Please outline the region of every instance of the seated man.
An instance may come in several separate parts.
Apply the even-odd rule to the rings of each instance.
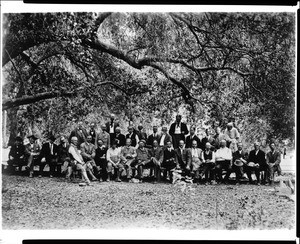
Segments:
[[[121,162],[123,165],[126,171],[127,175],[127,180],[129,180],[131,178],[132,172],[131,168],[133,165],[136,159],[137,155],[136,149],[132,146],[131,145],[131,139],[129,138],[126,139],[126,144],[121,150]]]
[[[211,183],[214,179],[214,175],[215,159],[215,155],[214,151],[211,150],[211,145],[208,141],[205,146],[205,150],[202,152],[201,157],[203,164],[203,170],[201,174],[201,176],[205,176],[205,184],[206,186],[208,182]]]
[[[104,142],[99,138],[98,137],[97,143],[98,147],[96,148],[95,157],[95,162],[97,167],[100,167],[101,171],[100,170],[99,180],[100,182],[104,180],[106,180],[108,183],[110,180],[110,175],[108,175],[107,166],[106,154],[107,150],[108,150],[104,144]]]
[[[27,165],[26,167],[29,171],[29,177],[31,178],[33,177],[34,169],[35,164],[40,163],[38,159],[40,152],[41,148],[38,142],[37,141],[38,138],[36,136],[32,135],[27,137],[30,139],[24,140],[25,152],[25,157],[27,161]]]
[[[15,141],[11,148],[8,156],[9,158],[8,163],[9,171],[14,170],[14,166],[17,165],[20,173],[22,170],[22,166],[26,165],[26,162],[24,158],[25,151],[25,147],[24,147],[22,138],[19,136],[18,135],[15,139]]]
[[[249,180],[249,184],[253,182],[251,175],[251,174],[254,170],[256,177],[258,186],[261,182],[260,179],[260,172],[263,171],[264,171],[264,182],[265,184],[265,179],[267,172],[268,165],[266,163],[266,157],[265,153],[261,150],[260,149],[260,144],[259,142],[255,142],[254,145],[254,150],[250,151],[247,163],[245,166],[245,170],[247,174]]]
[[[269,182],[272,186],[274,183],[274,174],[277,170],[279,177],[281,174],[281,169],[280,165],[281,161],[281,155],[280,151],[276,150],[276,147],[274,142],[273,141],[270,145],[270,147],[271,151],[268,152],[266,156],[266,162],[268,166],[268,184]]]
[[[121,182],[121,181],[120,177],[122,172],[125,170],[124,166],[121,162],[121,148],[117,147],[117,141],[115,140],[113,140],[111,145],[113,145],[107,151],[106,157],[107,161],[107,169],[109,180],[111,177],[113,172],[113,168],[117,170],[117,176],[116,180],[117,182]]]
[[[84,161],[87,165],[87,166],[91,168],[91,170],[90,174],[92,178],[92,181],[97,181],[97,179],[95,176],[96,174],[97,176],[99,172],[94,159],[96,154],[95,150],[96,150],[95,146],[92,142],[92,136],[87,134],[86,141],[81,144],[80,147],[81,154]]]
[[[39,157],[40,167],[39,173],[39,177],[42,177],[43,171],[46,164],[48,164],[50,168],[50,178],[52,178],[54,174],[57,165],[58,159],[58,147],[54,142],[56,138],[52,135],[51,135],[48,140],[48,142],[45,142],[42,147]],[[46,161],[42,162],[42,160],[44,157]]]
[[[233,153],[233,162],[232,169],[235,173],[236,177],[236,184],[239,185],[244,172],[243,169],[244,164],[248,163],[247,162],[247,158],[246,157],[247,155],[245,151],[243,151],[243,146],[241,142],[239,142],[237,148],[238,146],[238,150],[237,151]]]
[[[216,152],[215,156],[216,162],[215,171],[217,178],[217,182],[219,183],[223,182],[227,185],[228,181],[231,171],[232,165],[232,151],[228,148],[226,146],[226,140],[222,140],[220,143],[220,147]],[[226,172],[226,175],[224,179],[223,181],[222,172],[223,168]]]
[[[154,172],[155,182],[159,182],[160,180],[161,172],[160,167],[163,161],[163,150],[162,148],[158,146],[158,141],[156,140],[153,141],[153,146],[150,150],[149,152],[151,157],[151,159],[155,166],[154,167]]]
[[[188,173],[186,169],[189,164],[190,166],[191,156],[191,152],[188,148],[184,148],[184,142],[185,141],[181,140],[179,142],[179,148],[175,149],[177,156],[178,163],[180,167],[183,171],[183,172]]]
[[[202,151],[201,149],[197,147],[197,142],[198,141],[194,140],[192,142],[192,147],[190,150],[191,159],[186,169],[190,171],[190,173],[194,178],[194,182],[198,182],[199,184],[200,178],[200,169],[202,164],[202,160],[201,157]]]
[[[66,137],[62,135],[60,138],[60,142],[58,146],[58,168],[60,167],[61,167],[61,171],[58,170],[59,172],[66,173],[68,165],[70,164],[70,159],[68,151],[69,149],[69,145],[68,141]]]
[[[167,148],[164,149],[163,156],[163,161],[161,165],[161,167],[165,168],[166,170],[164,173],[164,179],[166,180],[167,174],[168,172],[170,182],[172,182],[173,178],[173,172],[172,172],[176,167],[179,168],[179,165],[177,161],[177,156],[175,150],[172,149],[172,143],[173,142],[169,141],[167,143]]]
[[[81,173],[84,180],[87,185],[91,185],[91,183],[88,177],[87,173],[90,172],[90,169],[84,161],[83,159],[80,151],[77,147],[78,141],[77,137],[73,136],[71,139],[70,148],[69,146],[69,151],[68,151],[70,156],[71,162],[68,168],[68,172],[66,177],[69,181],[72,173],[74,169],[80,170]]]

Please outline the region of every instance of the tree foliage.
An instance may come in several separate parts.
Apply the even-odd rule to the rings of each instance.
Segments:
[[[3,31],[3,73],[4,79],[2,108],[8,111],[16,107],[10,118],[12,123],[14,113],[26,121],[33,121],[36,117],[47,118],[47,130],[60,130],[71,125],[74,119],[92,118],[91,114],[97,114],[104,118],[113,112],[125,119],[151,124],[156,119],[168,125],[179,108],[183,109],[189,124],[212,123],[217,120],[224,124],[230,118],[234,118],[239,128],[247,134],[259,127],[256,137],[270,137],[276,135],[279,139],[294,138],[295,52],[295,16],[290,13],[106,13],[69,13],[36,13],[4,14]]]

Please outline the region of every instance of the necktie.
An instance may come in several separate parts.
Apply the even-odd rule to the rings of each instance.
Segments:
[[[50,152],[52,156],[53,154],[53,145],[54,144],[50,143]]]

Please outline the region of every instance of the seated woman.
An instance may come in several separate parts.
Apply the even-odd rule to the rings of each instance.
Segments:
[[[106,155],[107,163],[108,181],[110,180],[114,169],[118,170],[117,171],[117,176],[116,180],[117,182],[121,182],[121,181],[120,177],[122,172],[125,170],[124,166],[121,162],[121,157],[120,148],[117,147],[117,143],[118,144],[116,140],[113,140],[111,148],[108,149]]]

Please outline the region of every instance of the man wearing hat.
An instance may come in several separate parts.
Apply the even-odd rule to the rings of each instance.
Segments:
[[[259,142],[255,142],[254,145],[254,150],[251,150],[249,154],[248,161],[247,165],[245,165],[245,169],[249,180],[249,184],[253,182],[251,174],[254,170],[256,177],[258,186],[259,184],[260,186],[260,172],[263,171],[264,173],[264,183],[267,171],[266,157],[265,153],[261,150],[260,149],[260,144]]]
[[[247,162],[247,153],[243,150],[243,146],[241,142],[239,142],[238,145],[238,149],[237,151],[233,153],[233,164],[232,169],[235,173],[236,177],[236,184],[239,185],[244,172],[243,169],[244,164],[248,163]]]
[[[18,165],[18,169],[20,173],[22,170],[22,166],[23,166],[25,161],[24,160],[25,148],[22,142],[23,142],[22,138],[19,136],[18,135],[15,139],[15,141],[10,150],[8,157],[9,158],[8,163],[9,168],[13,168],[13,165]]]
[[[227,127],[224,132],[226,139],[227,143],[227,147],[229,147],[234,153],[237,149],[237,144],[238,140],[240,137],[240,135],[238,131],[234,126],[233,128],[233,122],[229,122],[227,125]]]
[[[34,166],[36,163],[40,163],[38,159],[41,149],[41,147],[37,140],[38,139],[34,134],[29,136],[24,140],[25,152],[25,156],[27,161],[27,165],[26,167],[29,171],[29,177],[32,178],[33,176],[33,172]]]
[[[50,169],[49,175],[51,179],[53,176],[57,165],[58,157],[58,146],[53,142],[56,140],[55,136],[51,135],[50,134],[48,141],[43,144],[40,155],[39,156],[38,162],[40,163],[39,177],[42,177],[43,171],[46,164],[48,164]],[[42,159],[45,158],[45,160],[43,163]]]

